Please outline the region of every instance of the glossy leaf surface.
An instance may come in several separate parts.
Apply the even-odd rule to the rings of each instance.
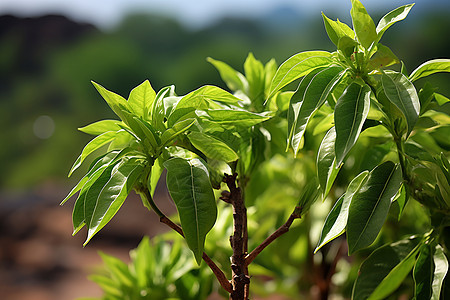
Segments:
[[[347,238],[349,249],[349,255],[358,250],[369,246],[375,239],[384,223],[392,200],[399,190],[402,182],[402,176],[400,168],[392,162],[388,161],[373,169],[364,183],[353,197],[349,209],[347,232]]]
[[[163,163],[167,170],[167,186],[171,196],[175,203],[180,217],[180,220],[187,244],[194,254],[198,264],[200,264],[202,257],[206,235],[210,231],[214,224],[217,216],[217,210],[214,196],[206,166],[198,159],[187,160],[180,158],[173,158]]]
[[[353,82],[346,88],[344,92],[338,100],[336,104],[334,116],[336,135],[335,147],[336,165],[339,166],[343,161],[346,155],[351,149],[356,142],[358,138],[365,120],[368,114],[370,106],[370,87],[367,85],[360,85],[359,83]]]
[[[389,100],[391,102],[401,111],[405,118],[407,123],[408,129],[408,134],[411,132],[419,116],[420,108],[420,103],[418,95],[416,89],[406,76],[400,73],[392,72],[387,73],[382,73],[382,84],[385,94]]]
[[[364,48],[368,49],[377,38],[377,34],[374,22],[364,7],[359,0],[352,0],[351,16],[353,24],[353,28],[358,39],[358,40]]]
[[[392,271],[397,266],[403,261],[414,254],[418,250],[416,247],[419,242],[419,238],[414,238],[412,239],[404,240],[388,245],[383,246],[375,250],[362,264],[358,273],[358,276],[353,288],[352,299],[362,299],[360,300],[368,299],[370,296],[380,284]],[[398,283],[398,277],[394,280]]]
[[[239,157],[233,149],[232,149],[223,142],[217,139],[207,135],[200,132],[191,132],[188,136],[189,139],[194,146],[209,158],[217,160],[221,160],[227,162],[236,161]]]
[[[311,71],[320,67],[327,66],[332,63],[331,57],[331,53],[324,51],[305,51],[307,52],[302,52],[295,55],[286,60],[278,69],[272,81],[270,89],[268,98],[269,98],[282,88],[293,81],[307,74]]]
[[[143,83],[133,89],[130,93],[128,100],[128,104],[130,108],[136,115],[142,117],[145,121],[152,116],[148,114],[152,112],[153,105],[156,95],[156,94],[148,80],[145,80]]]

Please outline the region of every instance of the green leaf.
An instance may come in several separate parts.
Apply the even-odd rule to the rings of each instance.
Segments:
[[[364,171],[354,178],[349,185],[345,194],[339,198],[330,212],[324,224],[319,242],[314,252],[315,253],[324,245],[339,236],[344,232],[347,225],[348,216],[349,208],[352,198],[359,189],[364,181],[367,177],[369,173],[368,171]]]
[[[175,203],[179,214],[182,228],[188,245],[194,254],[198,264],[200,264],[202,257],[206,235],[214,225],[217,215],[217,209],[214,196],[206,166],[198,159],[187,160],[179,158],[173,158],[163,163],[167,170],[167,186],[171,196]]]
[[[414,3],[410,4],[399,7],[388,13],[380,19],[380,20],[376,28],[377,36],[377,42],[379,41],[386,30],[395,23],[402,20],[406,18],[409,12],[414,5]]]
[[[149,190],[152,197],[153,197],[159,180],[164,169],[163,163],[163,159],[160,155],[155,161],[151,169],[151,171],[150,175],[148,179],[147,186]]]
[[[161,141],[156,131],[151,125],[150,123],[139,118],[135,117],[134,118],[134,119],[137,123],[139,126],[145,137],[148,141],[153,150],[157,149],[161,142]]]
[[[418,257],[413,270],[413,276],[415,284],[415,289],[414,291],[415,299],[430,299],[432,292],[432,285],[434,272],[434,268],[433,255],[431,247],[428,243],[421,246]]]
[[[448,261],[443,249],[440,245],[436,245],[435,253],[433,257],[433,261],[435,266],[433,279],[432,286],[432,295],[431,300],[437,300],[441,299],[440,297],[441,291],[443,284],[445,278],[449,267]]]
[[[374,22],[364,7],[359,0],[352,0],[351,16],[353,24],[353,28],[358,39],[358,40],[364,48],[368,49],[377,38],[377,34]]]
[[[119,123],[120,125],[121,121],[115,120],[103,120],[93,123],[81,128],[78,128],[78,130],[88,134],[95,135],[99,135],[109,131],[118,131],[122,128],[118,125]]]
[[[128,104],[132,111],[138,116],[148,121],[151,117],[150,113],[152,112],[153,104],[155,100],[156,94],[148,80],[145,80],[143,83],[133,89],[130,93],[128,100]]]
[[[302,52],[295,55],[286,60],[278,69],[272,81],[270,89],[268,98],[272,97],[275,93],[288,84],[297,79],[320,67],[329,66],[332,62],[331,53],[324,51],[305,51],[307,52]]]
[[[218,87],[214,86],[210,86],[206,85],[186,95],[180,99],[176,106],[169,115],[167,123],[170,128],[172,126],[182,118],[184,119],[193,117],[195,110],[204,110],[210,108],[217,108],[219,107],[215,101],[220,102],[226,104],[236,104],[241,100],[236,97],[228,92]]]
[[[326,31],[331,41],[337,46],[340,39],[345,36],[354,39],[355,35],[352,29],[346,24],[341,22],[340,22],[338,18],[336,22],[330,19],[322,12],[322,15]]]
[[[128,158],[124,158],[115,165],[111,171],[111,173],[105,172],[93,183],[86,195],[84,206],[85,223],[88,229],[88,235],[84,245],[86,245],[94,235],[106,225],[118,211],[144,169],[143,163],[140,159]]]
[[[218,70],[220,75],[222,79],[226,84],[230,90],[234,92],[239,90],[244,91],[247,89],[248,84],[246,79],[243,74],[235,70],[227,64],[221,61],[216,60],[212,58],[208,57],[207,60],[209,62]]]
[[[171,97],[175,95],[175,88],[172,84],[172,86],[165,87],[160,90],[157,94],[154,102],[151,115],[152,117],[152,124],[153,128],[162,132],[167,129],[166,128],[165,124],[164,126],[166,116],[165,112],[164,99],[168,97]]]
[[[381,282],[376,288],[370,296],[368,300],[386,299],[386,297],[398,288],[412,270],[416,259],[416,255],[418,251],[418,247],[416,247],[398,264],[397,264]]]
[[[260,105],[264,102],[265,78],[265,74],[264,65],[260,61],[256,59],[252,53],[249,53],[245,61],[244,66],[245,75],[248,82],[248,95],[253,103],[256,105]]]
[[[370,106],[370,87],[366,84],[362,86],[358,83],[352,82],[345,90],[336,103],[334,117],[336,133],[335,149],[336,161],[336,166],[339,166],[343,161],[346,155],[356,142],[358,138],[365,120],[368,114]]]
[[[223,142],[217,139],[207,135],[200,132],[191,132],[188,136],[191,143],[207,157],[213,159],[228,162],[236,161],[240,157],[232,149]]]
[[[449,99],[446,97],[440,94],[436,93],[434,93],[434,96],[437,103],[442,106],[443,105],[448,102],[450,102],[450,99]]]
[[[416,247],[419,242],[419,237],[406,240],[402,240],[392,244],[383,246],[375,250],[362,264],[353,288],[352,299],[364,300],[369,298],[369,297],[381,283],[394,269],[404,261],[404,266],[400,267],[402,273],[411,265],[411,269],[414,263],[412,259],[412,265],[410,257],[414,258],[415,253],[418,251],[418,247]],[[391,278],[393,284],[397,284],[403,280],[400,275],[404,275],[396,272],[396,278]],[[388,294],[393,291],[391,290]]]
[[[110,142],[115,139],[115,138],[120,130],[116,132],[112,131],[106,132],[98,136],[93,139],[86,145],[82,151],[82,152],[75,162],[70,171],[68,176],[70,177],[73,172],[82,164],[86,157],[96,150]]]
[[[399,60],[391,50],[387,47],[381,44],[377,44],[377,50],[373,57],[370,59],[368,65],[369,71],[376,70],[387,67],[400,62]]]
[[[405,118],[407,123],[408,131],[408,135],[412,130],[414,126],[417,121],[420,111],[420,103],[418,95],[414,85],[410,82],[406,76],[400,73],[394,72],[387,73],[383,73],[381,79],[384,92],[389,101],[395,105],[401,112]]]
[[[338,42],[338,48],[346,57],[350,58],[355,51],[355,48],[358,44],[355,40],[347,36],[344,36],[340,38]]]
[[[190,118],[178,122],[174,124],[171,128],[169,128],[165,131],[163,133],[161,137],[161,145],[166,146],[176,137],[190,128],[196,121],[195,119]]]
[[[104,87],[99,84],[98,84],[93,81],[91,81],[91,82],[97,90],[117,116],[119,116],[123,121],[123,113],[122,115],[123,108],[127,108],[128,104],[126,100],[121,96],[104,88]]]
[[[422,64],[413,71],[409,77],[409,81],[413,82],[418,79],[424,77],[440,72],[450,72],[450,59],[433,59]]]
[[[334,66],[332,67],[317,69],[307,75],[302,81],[298,89],[291,99],[288,114],[288,146],[291,144],[294,150],[294,154],[296,157],[301,145],[301,141],[309,121],[316,111],[325,101],[337,82],[336,78],[343,70],[343,68],[339,66]]]
[[[201,118],[205,118],[212,122],[223,125],[232,125],[245,127],[249,127],[260,123],[269,119],[271,117],[264,114],[258,114],[243,110],[219,109],[212,109],[208,110],[202,111],[197,111],[197,115]]]
[[[323,199],[328,195],[341,166],[336,167],[335,153],[334,153],[336,133],[333,126],[327,133],[321,143],[317,156],[317,170],[320,186],[322,190]]]
[[[376,238],[383,225],[388,213],[391,201],[398,192],[401,186],[402,180],[402,174],[400,168],[392,162],[388,161],[379,165],[371,171],[365,183],[360,188],[353,198],[350,205],[348,218],[347,231],[347,240],[349,248],[349,255],[358,250],[369,246]]]

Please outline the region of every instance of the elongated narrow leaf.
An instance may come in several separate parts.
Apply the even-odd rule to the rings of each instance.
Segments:
[[[322,15],[326,31],[331,41],[337,46],[338,46],[339,39],[340,39],[345,36],[349,37],[349,38],[353,39],[355,38],[355,34],[351,28],[346,24],[339,21],[339,18],[336,22],[330,19],[322,12]]]
[[[161,139],[161,143],[162,145],[166,145],[176,137],[187,130],[194,124],[196,120],[191,118],[177,122],[170,128],[169,128],[162,134]]]
[[[227,64],[221,61],[219,61],[209,57],[207,60],[209,62],[218,70],[220,75],[222,79],[227,85],[230,90],[234,92],[235,91],[240,90],[244,91],[247,87],[248,84],[243,74],[237,71]]]
[[[351,15],[353,24],[353,28],[358,39],[358,40],[364,48],[368,49],[377,38],[377,34],[374,22],[364,7],[359,0],[352,0]]]
[[[215,86],[211,86],[207,85],[200,88],[188,94],[180,99],[176,106],[172,111],[168,118],[167,124],[170,128],[172,126],[182,118],[189,118],[193,116],[195,110],[201,110],[211,108],[219,108],[216,102],[227,104],[236,104],[241,100],[236,97],[228,92],[220,88]]]
[[[377,36],[377,41],[379,41],[386,30],[395,23],[404,19],[405,19],[411,9],[414,5],[414,3],[410,4],[399,7],[388,13],[380,19],[380,20],[376,28]]]
[[[402,113],[406,120],[408,128],[408,134],[411,132],[419,116],[420,108],[420,103],[418,95],[414,85],[410,82],[406,76],[400,73],[392,72],[387,73],[382,73],[382,83],[383,89],[389,101],[393,103]]]
[[[322,141],[321,145],[320,145],[317,157],[317,169],[318,177],[322,193],[324,199],[328,194],[340,169],[340,165],[336,167],[336,163],[334,151],[335,145],[335,140],[336,136],[334,127],[332,127],[327,133]]]
[[[297,79],[307,74],[311,71],[317,68],[327,66],[332,64],[331,53],[324,51],[305,51],[307,52],[302,52],[295,55],[286,60],[278,69],[272,81],[270,89],[268,98],[272,97],[275,93],[288,84]]]
[[[369,298],[370,295],[374,292],[377,287],[389,274],[394,268],[407,258],[412,256],[418,249],[416,247],[419,242],[420,238],[414,238],[412,239],[402,240],[392,244],[383,246],[374,251],[362,264],[358,273],[358,276],[353,288],[352,299],[364,300]]]
[[[150,119],[149,113],[151,113],[153,108],[153,104],[155,100],[156,94],[148,80],[145,80],[143,83],[133,89],[130,93],[128,100],[128,104],[132,111],[138,116],[146,120]]]
[[[165,123],[166,113],[165,115],[164,99],[175,95],[175,88],[172,84],[172,86],[168,86],[161,89],[157,94],[154,101],[151,116],[152,116],[151,121],[153,128],[162,132],[166,129]]]
[[[415,284],[415,288],[414,292],[415,296],[415,299],[430,299],[432,294],[432,285],[434,273],[434,268],[433,255],[431,247],[428,243],[421,246],[419,254],[413,270],[413,276]]]
[[[353,82],[346,88],[344,92],[338,100],[336,104],[334,117],[336,134],[335,150],[336,160],[336,166],[339,166],[343,161],[346,155],[351,149],[356,142],[358,138],[365,120],[368,114],[370,106],[370,87],[367,85],[360,85],[359,83]]]
[[[245,127],[249,127],[260,123],[271,118],[265,114],[252,113],[248,111],[242,110],[220,109],[211,109],[209,110],[201,111],[197,111],[197,115],[202,118],[208,119],[210,121],[218,124],[227,125],[232,125]]]
[[[102,134],[96,137],[89,142],[84,148],[72,167],[69,173],[69,178],[73,172],[81,165],[87,156],[96,150],[110,142],[115,139],[116,136],[118,132],[113,131],[109,131]]]
[[[96,233],[100,230],[110,221],[120,208],[133,187],[136,181],[141,174],[144,167],[143,163],[138,159],[131,159],[125,158],[114,166],[110,174],[104,172],[93,184],[86,195],[84,207],[85,221],[88,231],[88,235],[84,245],[88,243]]]
[[[144,134],[145,138],[146,138],[153,149],[157,149],[157,148],[160,144],[160,139],[156,131],[149,122],[148,122],[136,117],[134,117],[134,119],[137,123]]]
[[[365,182],[354,196],[350,204],[347,231],[347,238],[350,254],[358,250],[369,246],[376,238],[386,218],[392,199],[398,192],[401,186],[402,180],[401,169],[392,162],[388,161],[373,169]]]
[[[198,264],[200,264],[202,256],[206,236],[213,226],[217,216],[217,209],[212,188],[210,182],[208,172],[206,166],[198,159],[187,160],[179,158],[173,158],[163,163],[167,170],[167,186],[171,196],[175,203],[179,214],[182,228],[188,245],[194,254]]]
[[[148,179],[147,186],[149,190],[152,198],[154,194],[159,180],[164,169],[162,155],[155,160],[155,161],[151,169],[151,171],[150,175]]]
[[[347,189],[346,193],[342,196],[338,200],[328,215],[322,230],[321,236],[318,244],[314,252],[317,252],[321,247],[342,234],[345,230],[347,224],[349,208],[352,198],[359,189],[362,184],[367,177],[369,173],[368,171],[364,171],[352,180]]]
[[[412,251],[391,270],[387,276],[383,278],[383,279],[372,293],[368,299],[368,300],[372,300],[385,299],[400,286],[407,276],[411,271],[413,269],[416,258],[417,253],[419,250],[419,246],[416,246]],[[417,299],[423,299],[422,297]]]
[[[440,296],[443,283],[445,278],[448,271],[449,266],[447,258],[444,253],[443,249],[440,245],[436,245],[435,253],[433,257],[433,261],[435,266],[433,279],[432,286],[432,295],[431,300],[438,300],[442,298]]]
[[[86,224],[85,211],[85,207],[86,197],[89,192],[91,188],[97,181],[101,176],[109,178],[112,170],[117,163],[116,161],[113,161],[105,167],[97,170],[89,177],[88,181],[84,184],[76,201],[74,207],[72,214],[73,229],[73,236]]]
[[[123,113],[122,115],[123,108],[127,108],[128,104],[126,100],[121,96],[113,92],[108,90],[99,84],[98,84],[93,81],[91,81],[94,86],[107,103],[117,116],[119,116],[123,121]]]
[[[422,64],[413,71],[409,77],[409,81],[413,82],[418,79],[421,78],[440,72],[450,72],[450,59],[433,59]]]
[[[296,155],[300,149],[301,141],[309,121],[316,111],[325,101],[332,90],[330,85],[336,84],[336,76],[342,72],[343,68],[339,66],[334,66],[321,69],[310,77],[308,76],[305,77],[296,93],[292,97],[290,101],[290,107],[288,113],[288,118],[289,142],[292,146],[294,150],[294,155]]]
[[[121,123],[121,121],[115,120],[102,120],[97,122],[93,123],[81,128],[78,128],[78,130],[88,134],[95,135],[99,135],[109,131],[118,131],[122,128],[117,124]]]
[[[200,132],[191,132],[188,136],[191,143],[199,150],[206,155],[206,157],[217,160],[221,160],[227,162],[235,161],[240,157],[232,149],[223,142],[217,139],[207,135]]]

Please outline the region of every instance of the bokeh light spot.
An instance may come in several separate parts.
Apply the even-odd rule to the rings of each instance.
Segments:
[[[50,117],[46,115],[40,115],[34,122],[33,127],[33,131],[36,137],[40,138],[41,139],[46,139],[50,138],[53,134],[55,129],[55,125],[54,120]]]

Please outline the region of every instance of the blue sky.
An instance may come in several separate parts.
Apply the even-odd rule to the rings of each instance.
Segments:
[[[320,16],[320,11],[335,11],[346,16],[350,8],[350,0],[195,0],[191,1],[187,0],[0,0],[0,14],[13,14],[21,16],[33,16],[51,13],[63,14],[76,20],[93,23],[105,29],[113,27],[128,13],[137,11],[144,12],[162,13],[174,17],[190,27],[195,28],[207,25],[225,16],[257,17],[266,14],[278,6],[288,7],[304,13]],[[381,9],[386,12],[398,7],[415,1],[395,0],[361,0],[370,13]],[[450,5],[450,0],[416,0],[415,10],[425,8],[435,8],[439,6],[444,6],[448,9]]]

